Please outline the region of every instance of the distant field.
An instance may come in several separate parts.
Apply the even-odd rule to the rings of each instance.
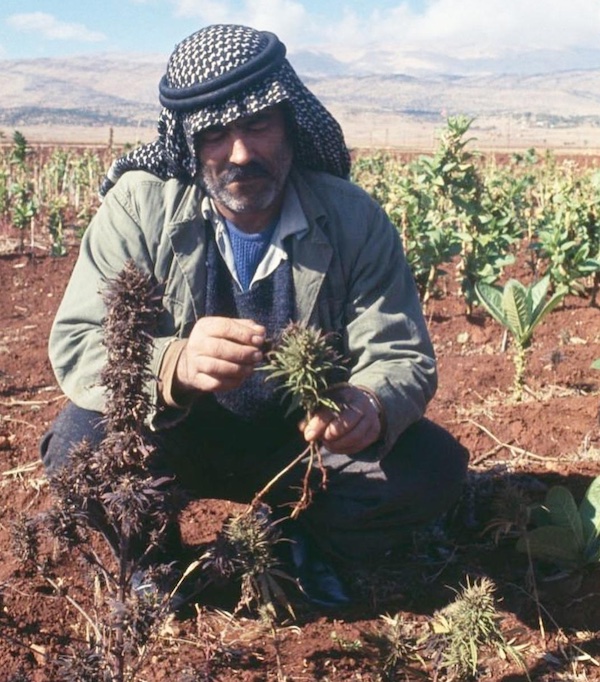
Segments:
[[[507,118],[477,118],[471,129],[475,148],[482,150],[516,150],[534,148],[595,155],[600,153],[600,127],[585,125],[569,127],[543,127]],[[435,147],[438,133],[444,127],[445,121],[440,115],[439,121],[421,121],[402,116],[387,114],[349,114],[332,110],[342,125],[349,146],[355,148],[390,148],[409,151],[430,151]],[[91,144],[108,144],[112,129],[107,126],[90,127],[67,126],[23,126],[18,128],[32,143]],[[146,142],[154,138],[155,132],[152,127],[112,128],[113,143],[119,145]],[[6,128],[0,128],[6,142],[11,139],[13,131]]]

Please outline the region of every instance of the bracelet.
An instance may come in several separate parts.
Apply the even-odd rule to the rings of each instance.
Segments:
[[[361,387],[359,387],[361,391],[365,396],[376,412],[379,421],[380,429],[380,437],[384,429],[385,420],[384,415],[383,409],[381,404],[377,397],[369,390]]]

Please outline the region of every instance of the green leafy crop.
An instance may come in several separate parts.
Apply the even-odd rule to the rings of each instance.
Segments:
[[[531,517],[537,527],[526,532],[518,541],[517,546],[518,551],[529,552],[533,558],[553,563],[567,570],[575,570],[600,561],[600,475],[591,482],[581,503],[577,505],[571,492],[565,486],[553,486],[548,492],[543,504],[532,507]]]
[[[551,279],[546,276],[537,282],[527,287],[514,279],[509,280],[502,289],[483,282],[476,283],[475,290],[480,301],[493,318],[507,329],[511,334],[516,347],[514,359],[516,371],[515,375],[514,390],[515,399],[520,400],[522,396],[526,365],[526,351],[530,344],[535,329],[566,295],[567,291],[563,288],[555,292],[550,298],[545,299]]]

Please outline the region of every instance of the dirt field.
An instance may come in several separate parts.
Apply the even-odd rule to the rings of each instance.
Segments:
[[[449,296],[432,302],[426,314],[439,359],[440,387],[427,415],[453,432],[471,451],[471,479],[463,500],[438,536],[385,564],[346,573],[355,604],[344,613],[323,615],[298,605],[298,620],[278,631],[280,666],[276,662],[275,638],[251,618],[232,624],[213,612],[173,623],[138,679],[150,682],[183,679],[179,674],[192,664],[207,672],[208,640],[231,653],[220,670],[213,660],[213,673],[186,679],[258,682],[272,680],[377,681],[381,678],[381,656],[363,635],[380,627],[380,615],[401,612],[416,633],[426,631],[431,614],[454,599],[455,591],[468,581],[486,575],[496,583],[503,630],[522,650],[531,679],[546,682],[600,680],[600,572],[594,568],[576,580],[548,581],[537,575],[537,604],[525,556],[516,551],[514,538],[503,538],[497,546],[484,528],[494,516],[492,501],[505,482],[517,483],[535,498],[553,484],[566,484],[578,500],[591,480],[600,472],[599,373],[590,369],[591,362],[600,356],[600,314],[585,299],[569,298],[537,331],[531,352],[526,399],[518,405],[511,400],[512,364],[510,354],[501,352],[501,333],[497,324],[480,312],[468,320],[451,286]],[[48,330],[77,253],[74,245],[65,259],[53,259],[41,253],[22,255],[7,253],[0,258],[0,681],[53,681],[58,658],[85,637],[83,617],[64,595],[89,608],[91,589],[84,569],[74,556],[57,556],[50,572],[64,594],[60,597],[41,576],[26,576],[11,550],[11,523],[19,513],[35,514],[49,507],[49,495],[37,457],[37,442],[64,402],[46,358]],[[191,508],[182,521],[187,537],[210,539],[232,506],[216,500]],[[481,661],[481,680],[516,682],[527,678],[515,663],[492,654]],[[436,673],[426,660],[423,675],[403,674],[389,679],[450,679]],[[212,598],[207,605],[232,608]]]

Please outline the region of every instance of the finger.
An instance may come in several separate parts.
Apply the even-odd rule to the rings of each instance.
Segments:
[[[377,432],[370,419],[363,418],[344,432],[340,432],[340,436],[335,434],[339,433],[333,428],[331,436],[327,430],[322,442],[331,450],[340,453],[349,454],[355,454],[359,452],[376,440]]]
[[[221,317],[208,317],[200,319],[193,330],[198,330],[198,335],[221,339],[226,339],[233,342],[244,345],[252,345],[258,348],[265,342],[266,332],[265,328],[249,319],[236,319]]]
[[[246,364],[238,362],[233,362],[226,359],[204,356],[195,358],[193,370],[194,374],[203,374],[221,379],[229,379],[233,380],[246,377],[252,373],[255,366],[251,363]]]
[[[335,413],[329,409],[325,408],[320,410],[306,422],[303,431],[305,439],[309,442],[311,442],[322,438],[328,426],[335,419]]]
[[[213,359],[240,365],[254,366],[263,360],[263,354],[256,346],[243,344],[223,338],[206,337],[199,343],[193,349],[199,361],[209,361]]]
[[[341,411],[328,425],[324,433],[324,438],[330,441],[335,441],[345,436],[360,427],[364,420],[364,413],[359,409],[351,405],[346,405]]]
[[[239,386],[246,378],[252,374],[253,366],[242,365],[212,358],[203,358],[194,368],[191,380],[194,387],[200,390],[209,392],[230,390]]]

